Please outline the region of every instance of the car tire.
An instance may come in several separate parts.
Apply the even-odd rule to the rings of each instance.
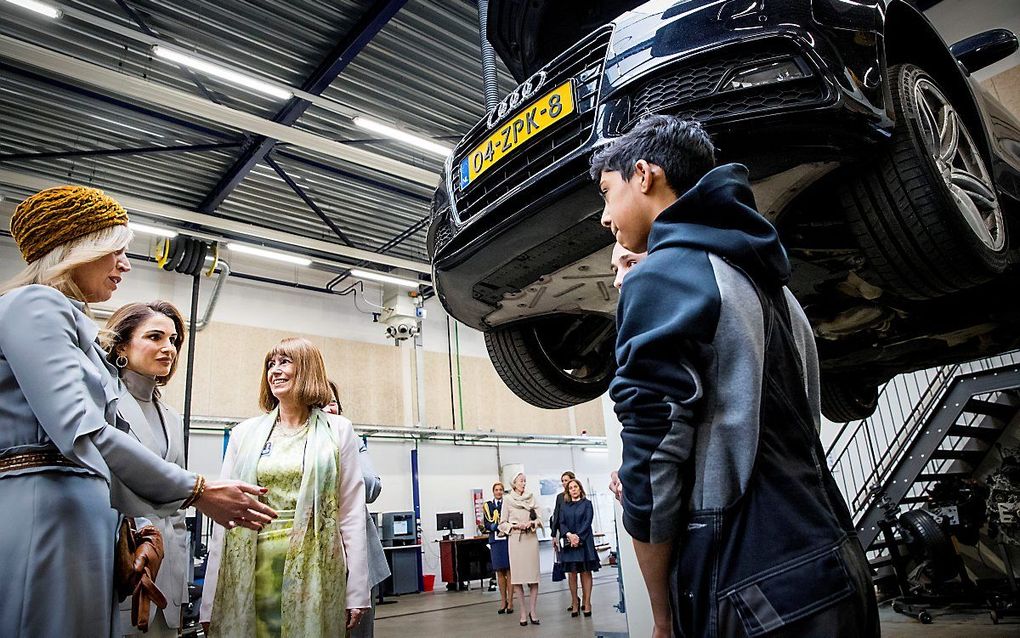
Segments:
[[[914,509],[899,515],[898,522],[908,539],[907,544],[912,556],[919,561],[927,561],[927,570],[934,582],[944,582],[959,574],[959,560],[951,538],[930,513],[922,509]]]
[[[1009,244],[1003,215],[982,150],[934,78],[917,66],[902,63],[887,70],[897,124],[887,148],[866,170],[840,188],[840,200],[863,252],[874,283],[900,297],[915,300],[936,298],[982,284],[1007,268]]]
[[[863,419],[872,415],[877,408],[878,396],[878,386],[870,384],[856,384],[838,380],[822,380],[820,395],[822,414],[831,421],[838,423],[844,423]]]
[[[595,399],[606,392],[617,368],[613,349],[615,329],[611,319],[595,315],[581,316],[560,315],[525,321],[495,328],[484,333],[485,341],[490,358],[501,379],[518,397],[535,406],[550,409],[565,408]],[[575,353],[583,349],[564,342],[565,336],[579,331],[580,335],[592,335],[597,341],[581,363],[577,359]],[[565,366],[579,364],[583,367],[567,370]]]

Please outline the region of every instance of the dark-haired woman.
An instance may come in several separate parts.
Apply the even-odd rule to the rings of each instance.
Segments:
[[[130,434],[163,459],[183,467],[185,463],[183,425],[180,415],[160,400],[160,388],[168,383],[175,373],[180,350],[185,340],[185,326],[180,311],[166,300],[146,303],[132,303],[118,309],[108,320],[100,339],[108,353],[107,360],[117,368],[124,385],[118,405],[118,412],[130,425]],[[167,600],[167,607],[161,611],[154,604],[149,612],[147,635],[168,638],[176,638],[181,622],[181,605],[188,600],[188,584],[189,538],[183,510],[167,515],[149,514],[145,517],[162,535],[164,556],[155,583]],[[125,635],[134,635],[140,632],[130,624],[131,599],[121,604],[121,628]]]
[[[560,559],[564,570],[570,577],[572,599],[575,605],[570,612],[574,618],[582,611],[585,617],[591,617],[591,607],[592,573],[600,569],[600,563],[595,547],[592,528],[593,518],[593,505],[586,497],[584,490],[579,481],[571,478],[566,487],[564,501],[560,514],[559,526],[560,536]],[[583,605],[579,611],[577,606],[578,600],[576,592],[578,575],[581,583]]]

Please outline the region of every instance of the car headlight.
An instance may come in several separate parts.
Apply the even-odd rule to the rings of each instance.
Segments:
[[[738,68],[731,73],[728,79],[722,83],[722,91],[750,88],[763,85],[780,83],[808,77],[812,74],[800,60],[793,57],[765,63],[758,63]]]

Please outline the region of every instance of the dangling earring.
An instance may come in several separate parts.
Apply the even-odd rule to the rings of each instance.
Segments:
[[[124,369],[128,364],[128,359],[123,355],[119,355],[115,361],[115,365],[119,368]]]

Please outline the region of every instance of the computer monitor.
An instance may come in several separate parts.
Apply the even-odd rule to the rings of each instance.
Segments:
[[[449,512],[447,513],[437,513],[437,530],[447,530],[452,533],[455,530],[462,529],[464,526],[462,512]]]
[[[394,541],[414,541],[416,537],[415,520],[414,512],[409,511],[405,512],[386,512],[382,513],[382,517],[381,534],[384,544],[392,545]]]
[[[393,536],[395,537],[406,536],[410,534],[410,520],[407,519],[393,520]]]

